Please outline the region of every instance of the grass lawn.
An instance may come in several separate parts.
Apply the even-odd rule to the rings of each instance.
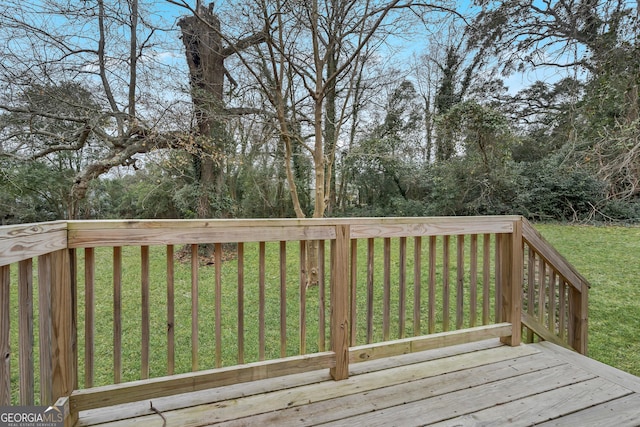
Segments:
[[[640,227],[602,227],[571,225],[535,225],[539,231],[590,282],[588,355],[595,359],[631,373],[640,376],[640,265]]]

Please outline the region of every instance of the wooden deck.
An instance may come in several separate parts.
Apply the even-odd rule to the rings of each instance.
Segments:
[[[215,425],[240,426],[300,426],[304,425],[395,426],[426,425],[457,426],[497,425],[640,426],[640,378],[613,368],[548,342],[509,347],[494,339],[350,365],[350,379],[336,382],[330,379],[327,370],[258,381],[106,408],[81,412],[77,425],[142,426],[196,426]]]

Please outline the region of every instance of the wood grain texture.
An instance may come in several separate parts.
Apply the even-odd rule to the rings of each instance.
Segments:
[[[318,242],[319,272],[318,277],[319,282],[318,321],[319,319],[318,351],[322,352],[326,351],[326,293],[327,285],[325,272],[326,270],[326,263],[325,259],[326,249],[325,241],[322,240]]]
[[[351,252],[350,253],[350,307],[349,311],[350,315],[350,346],[356,346],[357,330],[357,292],[358,246],[358,239],[353,239],[350,243]],[[321,318],[324,319],[324,305],[323,303],[320,312]],[[324,322],[321,322],[321,336],[324,337],[324,332],[323,330]],[[323,297],[320,301],[324,301]]]
[[[199,321],[199,265],[198,244],[191,244],[191,325],[191,359],[192,371],[197,371],[199,366],[199,327],[198,329]]]
[[[121,382],[123,369],[122,364],[122,247],[114,247],[113,250],[113,322],[113,363],[114,383],[117,384]]]
[[[589,286],[588,282],[553,246],[549,244],[535,228],[526,220],[522,218],[522,234],[523,238],[536,252],[542,258],[556,270],[558,274],[562,276],[567,282],[580,291],[583,285]]]
[[[299,316],[298,321],[299,343],[299,354],[306,354],[306,293],[308,281],[307,260],[310,251],[308,249],[310,242],[302,241],[301,240],[300,245],[299,271],[300,271],[298,284],[299,288]]]
[[[260,262],[259,343],[262,361],[265,357],[266,335],[265,315],[265,242],[278,241],[281,247],[280,292],[286,296],[286,246],[288,241],[300,241],[299,337],[301,354],[307,353],[307,323],[319,316],[319,349],[324,351],[324,287],[320,291],[318,313],[307,313],[305,245],[308,241],[331,242],[331,276],[329,280],[330,347],[338,353],[331,373],[338,378],[348,376],[348,345],[356,344],[357,309],[361,306],[356,300],[358,239],[367,239],[366,305],[367,343],[374,338],[374,319],[382,317],[381,334],[386,342],[397,331],[401,342],[408,333],[407,316],[413,321],[411,332],[418,340],[408,345],[395,341],[382,343],[375,349],[375,357],[435,345],[448,345],[456,340],[449,337],[423,341],[421,335],[421,315],[426,315],[428,333],[433,333],[440,325],[446,331],[455,328],[474,327],[479,308],[479,234],[484,236],[482,248],[482,324],[491,324],[489,294],[495,289],[494,313],[497,321],[514,325],[508,341],[516,346],[519,341],[522,303],[521,288],[524,272],[524,244],[529,257],[526,264],[528,280],[539,278],[529,289],[538,287],[534,305],[527,302],[529,309],[537,304],[535,328],[544,327],[544,332],[566,337],[577,350],[586,352],[588,324],[588,283],[519,216],[502,217],[376,218],[337,218],[298,220],[209,220],[73,221],[0,228],[0,264],[20,262],[18,299],[21,307],[28,308],[29,286],[20,285],[29,281],[22,269],[38,253],[43,261],[38,280],[59,287],[48,296],[40,293],[42,317],[40,327],[42,393],[51,395],[42,401],[57,397],[50,386],[47,392],[46,378],[54,378],[54,369],[62,369],[64,378],[74,389],[77,376],[77,363],[75,325],[77,321],[75,248],[85,248],[85,331],[80,341],[85,343],[85,385],[92,384],[93,346],[93,247],[113,247],[114,329],[113,347],[114,383],[120,382],[122,370],[122,282],[122,246],[141,246],[141,358],[138,362],[142,378],[148,377],[150,353],[150,295],[149,246],[167,245],[167,372],[173,373],[175,358],[173,275],[173,245],[187,243],[192,249],[191,335],[192,369],[198,370],[198,311],[199,280],[198,243],[215,244],[215,330],[216,366],[221,367],[222,243],[254,242],[259,226],[262,251]],[[24,372],[29,362],[29,323],[34,315],[20,315],[19,320],[19,354],[15,357]],[[429,239],[429,267],[427,307],[422,314],[421,275],[421,241],[424,237]],[[243,300],[244,272],[239,260],[238,277],[238,361],[243,362]],[[411,278],[407,279],[407,237],[414,237],[413,295],[408,294]],[[70,307],[65,318],[58,307],[47,316],[45,304],[69,294]],[[381,273],[383,305],[374,309],[374,277]],[[286,356],[286,317],[280,317],[280,356]],[[19,385],[26,403],[35,388],[25,376]],[[382,241],[382,264],[374,265],[374,238]],[[436,264],[443,258],[442,283],[436,283]],[[436,286],[442,286],[443,306],[436,307]],[[53,267],[52,256],[58,264],[61,250],[66,251],[66,261]],[[286,316],[286,298],[281,297],[280,316]],[[490,283],[491,263],[495,264],[495,287]],[[456,236],[456,252],[450,248],[451,236]],[[492,234],[496,236],[494,253],[490,251]],[[69,345],[72,362],[55,359],[67,357]],[[442,242],[442,255],[437,253],[436,242]],[[397,264],[391,250],[399,247]],[[442,313],[442,324],[436,326],[436,316]],[[470,250],[470,266],[466,265],[467,246]],[[68,279],[67,288],[55,284]],[[407,306],[413,302],[413,313],[407,313]],[[72,326],[69,336],[65,336],[68,323]],[[531,274],[531,256],[536,270]],[[54,349],[49,356],[43,347]],[[470,235],[471,243],[465,242],[465,235]],[[49,370],[46,359],[54,361]],[[471,278],[466,284],[467,267]]]
[[[69,251],[64,249],[51,253],[51,313],[52,375],[53,395],[54,399],[70,395],[74,388],[76,372],[74,371],[75,363],[73,359],[74,353],[73,321],[72,316],[75,303],[73,299],[74,293],[71,286]]]
[[[332,308],[330,317],[331,343],[331,349],[335,354],[335,367],[330,368],[330,373],[333,379],[338,380],[342,380],[348,378],[349,372],[349,317],[348,313],[349,287],[349,264],[347,260],[349,252],[349,226],[336,226],[336,240],[332,242],[332,262],[333,270],[330,293],[330,304]]]
[[[19,320],[18,324],[19,338],[19,355],[20,387],[19,391],[20,397],[20,405],[31,406],[35,404],[34,381],[34,337],[33,286],[33,263],[31,259],[19,261],[18,284],[18,302]]]
[[[421,335],[421,317],[422,297],[421,293],[422,285],[422,240],[421,236],[414,237],[414,270],[413,275],[414,291],[413,304],[414,302],[413,319],[413,335],[417,336]]]
[[[40,372],[40,401],[42,405],[49,405],[54,402],[53,391],[53,380],[52,369],[53,371],[52,338],[51,285],[52,280],[51,278],[52,270],[51,265],[52,255],[49,254],[38,257],[38,295],[39,317],[39,334]]]
[[[0,227],[0,266],[8,265],[13,263],[47,254],[68,247],[66,222],[53,222],[49,223],[30,224]]]
[[[442,237],[443,253],[443,257],[442,264],[443,262],[442,283],[442,302],[443,306],[442,311],[442,327],[445,332],[450,331],[450,299],[451,295],[450,288],[450,235],[446,235]]]
[[[244,327],[245,309],[244,311],[245,303],[245,293],[244,289],[245,285],[244,270],[244,243],[240,242],[237,247],[237,287],[238,309],[237,319],[238,319],[237,333],[238,347],[238,357],[237,355],[238,364],[244,364],[244,348],[245,338]]]
[[[0,406],[9,406],[11,402],[11,369],[10,322],[11,318],[10,301],[10,267],[8,266],[0,266]]]
[[[359,346],[350,348],[349,352],[350,362],[353,363],[369,361],[404,354],[461,344],[493,338],[510,336],[512,325],[508,323],[497,324],[460,330],[438,333],[417,337],[406,338],[397,340]]]
[[[215,281],[215,330],[215,366],[218,368],[222,366],[222,303],[223,305],[222,296],[222,253],[223,251],[221,242],[214,245],[214,259]]]
[[[147,245],[202,243],[250,242],[255,241],[255,227],[261,227],[261,240],[267,241],[294,240],[330,240],[335,238],[334,230],[336,224],[350,225],[352,238],[386,237],[408,237],[428,235],[456,235],[462,233],[511,233],[513,220],[520,217],[501,216],[489,217],[374,218],[295,219],[227,220],[185,220],[75,221],[60,223],[58,227],[68,227],[68,247]]]
[[[149,377],[150,333],[150,275],[149,246],[142,246],[141,249],[141,374],[140,378],[145,379]]]
[[[77,390],[72,393],[70,399],[71,408],[74,412],[137,401],[142,401],[159,397],[173,395],[216,387],[299,373],[319,369],[333,368],[335,364],[335,355],[332,351],[310,355],[296,356],[283,359],[252,363],[233,367],[216,369],[137,381],[82,390]]]
[[[465,310],[464,303],[465,302],[464,295],[464,288],[465,284],[464,280],[465,274],[464,260],[465,254],[464,248],[465,240],[464,235],[457,235],[457,242],[456,246],[457,250],[456,257],[457,255],[456,264],[456,329],[462,329],[464,322],[464,314]]]
[[[390,338],[390,321],[391,299],[391,239],[387,237],[383,239],[383,299],[382,303],[383,317],[382,323],[383,335],[383,340],[387,342]]]
[[[373,343],[373,329],[374,307],[374,259],[375,241],[372,237],[367,240],[367,343]]]
[[[287,336],[287,331],[287,303],[287,267],[287,246],[285,241],[280,241],[279,260],[279,269],[280,287],[279,285],[280,296],[279,300],[280,304],[280,357],[286,357]]]
[[[84,366],[85,388],[89,388],[93,386],[94,381],[95,341],[94,333],[95,329],[95,266],[95,252],[93,248],[87,248],[85,251],[85,295],[84,299],[85,315],[84,323],[85,325],[84,333],[85,351],[85,364]]]
[[[166,249],[167,299],[167,375],[171,375],[174,374],[175,366],[175,275],[174,252],[174,245],[168,245]]]
[[[429,256],[428,299],[428,333],[431,334],[435,332],[436,310],[436,236],[429,236]]]
[[[399,242],[399,276],[398,280],[399,284],[398,299],[398,316],[399,334],[398,338],[403,339],[406,335],[406,289],[407,287],[406,278],[407,258],[406,237],[400,237]]]
[[[482,278],[483,296],[482,324],[485,325],[490,323],[490,279],[491,253],[490,249],[491,239],[491,234],[483,234],[483,274]]]
[[[469,327],[476,327],[477,319],[478,283],[478,234],[473,234],[470,238],[470,271],[469,294]]]
[[[252,226],[234,227],[232,223],[217,223],[216,227],[191,228],[188,223],[176,224],[169,228],[148,227],[149,223],[141,222],[129,224],[113,224],[112,228],[104,227],[109,224],[100,222],[95,224],[95,228],[75,228],[76,224],[70,224],[69,237],[69,247],[137,246],[141,245],[194,244],[250,242],[256,241],[256,227],[260,227],[260,239],[266,242],[329,239],[335,238],[332,227],[325,226],[321,227],[280,226],[276,227],[269,227],[267,221],[262,225],[254,222]]]
[[[386,358],[353,365],[349,379],[336,382],[322,375],[322,371],[269,379],[164,398],[153,398],[153,404],[166,420],[167,425],[194,426],[213,425],[224,426],[271,425],[283,426],[332,425],[402,426],[423,425],[447,426],[460,425],[574,425],[637,426],[640,379],[609,367],[602,368],[583,356],[548,343],[511,347],[498,345],[497,339]],[[164,420],[149,408],[149,399],[143,396],[140,402],[83,413],[77,426],[102,424],[110,427],[134,425],[145,426],[161,426]]]

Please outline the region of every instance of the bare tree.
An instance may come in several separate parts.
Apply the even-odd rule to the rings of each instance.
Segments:
[[[211,3],[207,8],[198,3],[191,15],[182,18],[178,23],[181,30],[190,77],[191,94],[193,101],[199,138],[198,147],[194,154],[194,159],[200,184],[200,191],[197,209],[199,217],[206,218],[211,216],[211,207],[210,192],[219,200],[223,197],[223,193],[225,181],[223,163],[227,136],[224,117],[230,113],[239,114],[256,113],[251,109],[236,108],[232,111],[225,108],[223,96],[226,75],[232,85],[238,85],[225,67],[225,60],[235,53],[264,41],[264,34],[260,31],[236,41],[229,42],[229,37],[222,34],[220,20],[213,10],[215,4]],[[189,9],[188,3],[169,1],[177,4]]]
[[[302,208],[294,172],[294,152],[299,146],[311,157],[313,168],[314,202],[313,217],[322,218],[335,200],[335,159],[344,126],[353,110],[354,96],[360,96],[358,82],[365,59],[371,55],[371,47],[383,44],[393,30],[402,27],[402,12],[410,12],[419,15],[435,11],[451,12],[441,3],[427,4],[410,0],[375,0],[371,1],[343,0],[301,2],[284,0],[255,0],[247,3],[243,15],[251,17],[250,23],[265,33],[264,47],[241,54],[240,58],[251,72],[273,109],[283,146],[287,180],[296,216],[300,218],[307,216]],[[315,265],[308,264],[310,274],[309,283],[315,283]],[[307,252],[312,263],[315,259],[315,246]]]
[[[367,1],[344,0],[297,2],[282,0],[254,0],[250,14],[261,18],[259,25],[266,31],[266,48],[258,52],[261,56],[260,65],[254,72],[275,111],[285,146],[285,161],[290,169],[293,142],[301,144],[313,159],[315,189],[313,217],[323,217],[331,201],[337,142],[349,113],[353,111],[349,106],[356,92],[358,70],[362,65],[365,48],[373,43],[381,43],[389,36],[391,30],[399,25],[402,11],[411,11],[420,16],[432,11],[451,12],[444,3],[426,3],[407,0]],[[305,216],[297,200],[297,191],[291,170],[287,174],[297,216]],[[297,116],[296,122],[303,123],[302,134],[291,131],[292,114]]]
[[[161,22],[148,19],[148,5],[139,0],[120,2],[98,0],[94,3],[52,0],[48,2],[7,0],[0,8],[0,37],[3,47],[0,53],[0,111],[24,118],[23,133],[31,135],[29,150],[23,150],[18,133],[2,133],[2,155],[34,161],[56,153],[90,151],[94,154],[77,174],[71,190],[73,203],[67,215],[72,218],[79,214],[79,202],[86,196],[90,181],[118,166],[135,166],[137,155],[154,149],[178,147],[192,142],[189,133],[175,127],[175,116],[168,120],[173,107],[182,101],[177,91],[172,95],[157,95],[157,83],[167,83],[176,73],[170,63],[163,62],[161,56],[164,33]],[[61,109],[51,102],[39,104],[25,101],[25,95],[30,87],[36,86],[46,91],[50,88],[59,88],[60,82],[72,82],[88,90],[92,96],[92,102]],[[35,127],[28,124],[45,120],[65,125],[61,127]],[[53,90],[41,96],[70,103],[72,98],[62,99]],[[164,126],[169,121],[174,126]]]

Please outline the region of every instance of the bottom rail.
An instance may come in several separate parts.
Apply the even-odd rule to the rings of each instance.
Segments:
[[[495,324],[422,336],[359,346],[350,348],[350,363],[360,362],[439,348],[489,339],[507,337],[512,335],[513,327],[512,323],[501,323]]]
[[[156,378],[74,391],[70,397],[70,407],[72,414],[80,411],[150,399],[234,384],[322,369],[335,368],[335,352],[324,352],[311,355],[295,356],[282,359],[257,362],[239,366],[220,368],[203,371]]]

